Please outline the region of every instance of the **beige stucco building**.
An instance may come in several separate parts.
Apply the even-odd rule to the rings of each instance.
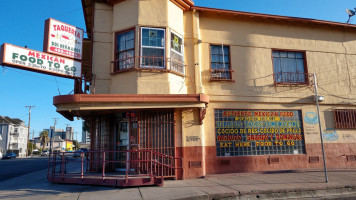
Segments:
[[[172,168],[164,173],[166,177],[183,178],[196,178],[207,174],[258,171],[323,168],[323,161],[317,109],[315,100],[314,73],[318,83],[318,95],[325,97],[320,103],[320,120],[325,150],[327,168],[343,168],[356,167],[356,120],[355,99],[356,25],[316,20],[198,7],[190,0],[104,0],[98,1],[82,0],[89,39],[85,43],[84,60],[86,64],[83,73],[88,81],[87,94],[78,94],[53,97],[58,112],[69,118],[81,117],[91,122],[91,150],[153,150],[173,158],[165,163]],[[109,159],[118,160],[130,159],[116,154]]]

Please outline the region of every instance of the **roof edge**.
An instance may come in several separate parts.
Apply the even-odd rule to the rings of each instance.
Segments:
[[[133,103],[134,102],[157,103],[168,102],[166,103],[181,102],[194,102],[209,103],[209,96],[204,94],[190,95],[168,94],[161,95],[157,94],[76,94],[72,95],[62,95],[53,97],[53,104],[55,105],[75,103],[112,103],[129,102]]]
[[[192,6],[190,10],[195,10],[203,12],[207,12],[219,14],[219,13],[224,14],[235,16],[241,16],[258,18],[265,19],[280,20],[296,22],[305,23],[318,24],[323,25],[327,25],[339,27],[352,28],[356,28],[356,25],[329,21],[306,18],[293,17],[277,15],[265,14],[248,12],[231,10],[222,9],[205,7],[196,6]]]

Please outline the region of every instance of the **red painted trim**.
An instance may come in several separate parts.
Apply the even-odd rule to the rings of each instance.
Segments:
[[[164,102],[171,103],[192,102],[197,103],[209,103],[209,96],[203,94],[195,95],[162,95],[132,94],[76,94],[72,95],[67,95],[55,96],[53,99],[53,104],[55,105],[71,103],[125,103],[123,102],[132,103],[137,103],[141,102],[150,103],[160,103]]]
[[[275,15],[265,14],[247,12],[230,10],[221,9],[204,7],[195,6],[191,6],[191,10],[196,10],[202,12],[212,13],[219,14],[223,14],[235,16],[250,17],[258,18],[263,19],[282,20],[287,21],[302,23],[307,23],[323,25],[327,25],[339,27],[356,28],[356,25],[343,23],[327,21],[314,19],[305,18],[291,17]]]

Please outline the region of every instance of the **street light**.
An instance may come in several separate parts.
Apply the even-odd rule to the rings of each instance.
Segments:
[[[322,151],[323,158],[324,170],[325,176],[325,180],[326,184],[328,182],[328,178],[326,164],[325,157],[324,146],[323,142],[322,131],[320,119],[319,101],[319,99],[323,101],[324,100],[324,97],[322,96],[318,96],[317,83],[316,75],[317,74],[313,73],[314,84],[315,92],[315,99],[317,107],[318,122],[319,126],[320,135]],[[319,97],[323,97],[323,98],[319,98]]]

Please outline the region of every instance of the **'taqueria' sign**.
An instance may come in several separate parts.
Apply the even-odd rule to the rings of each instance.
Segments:
[[[45,21],[44,47],[44,52],[51,53],[58,55],[67,57],[82,60],[82,54],[83,38],[84,30],[64,23],[50,18]]]
[[[58,76],[69,78],[81,78],[81,62],[70,59],[49,54],[29,49],[24,48],[9,44],[5,43],[1,46],[0,60],[0,64],[16,68],[43,73]]]

